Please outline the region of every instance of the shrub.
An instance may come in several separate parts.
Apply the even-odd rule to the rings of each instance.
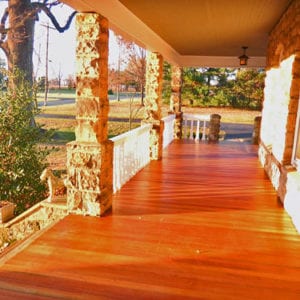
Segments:
[[[18,88],[5,92],[1,92],[0,97],[0,196],[0,200],[8,200],[16,204],[16,215],[22,212],[45,197],[45,185],[41,183],[40,178],[41,171],[46,167],[45,158],[48,152],[40,147],[39,143],[44,141],[45,135],[39,126],[33,123],[37,110],[34,106],[32,97],[33,91],[23,79],[21,75],[15,75],[21,77],[18,80]]]

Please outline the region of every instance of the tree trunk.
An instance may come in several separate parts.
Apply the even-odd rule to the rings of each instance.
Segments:
[[[8,4],[9,16],[9,27],[7,39],[8,53],[7,57],[8,61],[8,68],[12,75],[17,68],[22,74],[24,78],[29,84],[33,84],[33,65],[32,56],[33,52],[34,32],[34,25],[36,20],[36,16],[33,12],[31,8],[31,0],[9,0]],[[9,84],[10,88],[14,88],[17,82],[15,77],[10,75]]]

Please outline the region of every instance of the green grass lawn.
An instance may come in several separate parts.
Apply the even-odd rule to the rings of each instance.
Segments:
[[[68,130],[60,129],[61,130],[56,130],[53,134],[51,138],[51,141],[54,143],[65,144],[74,140],[75,140],[75,134],[74,129],[72,130],[73,129]]]
[[[63,88],[65,89],[50,89],[48,93],[48,99],[54,100],[52,101],[58,100],[61,98],[66,98],[75,99],[75,93],[76,95],[75,89],[69,89]],[[39,102],[43,102],[44,100],[45,95],[44,91],[39,91],[37,94],[37,101]]]
[[[75,94],[75,90],[50,90],[48,98],[52,105],[41,107],[41,113],[52,114],[53,118],[36,117],[36,121],[40,124],[42,124],[44,129],[53,131],[52,138],[50,144],[55,145],[64,145],[69,142],[75,140],[75,135],[76,119],[67,119],[55,118],[55,115],[63,115],[74,116],[76,115]],[[228,108],[211,108],[191,107],[183,106],[182,111],[187,113],[200,114],[212,114],[216,113],[221,115],[221,122],[228,123],[253,124],[255,116],[261,115],[259,111],[253,111]],[[136,99],[133,101],[129,98],[119,101],[115,100],[109,101],[110,105],[109,118],[129,118],[130,114],[130,110],[135,119],[142,119],[146,109],[140,105],[140,100]],[[109,121],[108,127],[109,133],[108,131],[109,138],[115,136],[116,136],[129,130],[129,122],[119,122]],[[167,104],[162,104],[162,116],[168,116],[169,107]],[[68,103],[64,104],[62,99],[73,99],[75,103]],[[43,103],[43,93],[38,93],[38,101]],[[133,123],[133,128],[139,126],[139,123]],[[57,102],[57,106],[52,102]],[[53,154],[56,155],[61,155],[60,151],[59,154]]]
[[[231,108],[208,107],[207,108],[182,106],[182,111],[184,112],[198,114],[211,114],[216,113],[220,114],[222,118],[221,121],[227,123],[253,124],[254,118],[261,113],[258,111],[237,109]],[[41,107],[41,113],[63,115],[76,115],[75,94],[75,90],[51,90],[49,93],[49,101],[53,101],[50,106]],[[128,118],[131,110],[135,118],[143,118],[145,108],[140,105],[140,100],[136,99],[131,101],[129,97],[119,101],[113,100],[109,101],[110,105],[109,117],[114,118]],[[162,104],[162,116],[168,115],[169,106],[166,104]],[[63,103],[63,100],[57,105],[53,105],[53,102],[61,100],[62,99],[66,99],[66,100],[73,99],[75,103]],[[43,93],[38,93],[38,103],[43,102]]]

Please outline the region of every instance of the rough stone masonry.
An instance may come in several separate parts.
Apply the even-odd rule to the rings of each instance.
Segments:
[[[112,165],[113,161],[113,143],[108,140],[108,132],[107,128],[109,105],[107,93],[108,83],[108,23],[107,19],[96,13],[81,13],[77,15],[76,23],[77,31],[77,47],[76,51],[77,59],[77,85],[76,96],[77,114],[76,112],[77,126],[75,131],[76,137],[76,141],[67,144],[67,203],[69,211],[83,214],[94,215],[103,215],[107,210],[111,208],[112,202],[113,183],[112,175],[113,169]]]

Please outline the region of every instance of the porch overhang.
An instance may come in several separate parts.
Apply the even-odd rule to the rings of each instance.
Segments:
[[[245,1],[239,0],[230,1],[220,0],[185,1],[179,0],[165,1],[107,0],[96,1],[92,0],[62,0],[78,11],[85,12],[95,11],[109,19],[111,29],[123,35],[151,51],[160,53],[167,61],[178,66],[215,67],[239,67],[238,57],[242,53],[241,46],[248,46],[247,54],[250,58],[248,62],[248,67],[264,67],[266,63],[266,51],[269,34],[289,5],[291,0],[278,0],[274,1],[262,0]]]

